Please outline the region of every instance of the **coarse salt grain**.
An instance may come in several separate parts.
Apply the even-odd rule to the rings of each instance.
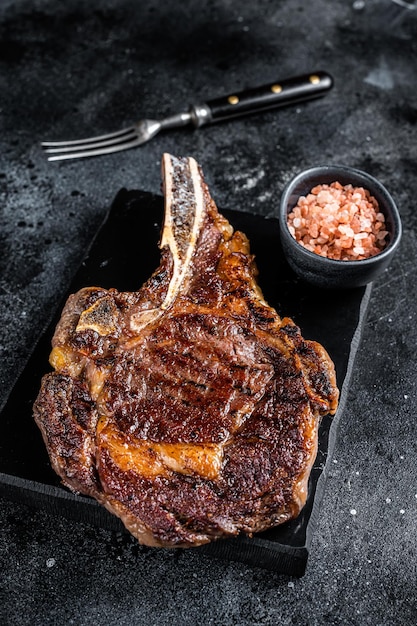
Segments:
[[[343,186],[337,181],[330,184],[316,185],[307,196],[300,196],[297,204],[288,216],[288,223],[289,231],[296,241],[312,252],[331,259],[342,260],[362,260],[379,253],[385,246],[388,233],[385,227],[385,217],[379,210],[377,201],[365,188],[348,185]]]

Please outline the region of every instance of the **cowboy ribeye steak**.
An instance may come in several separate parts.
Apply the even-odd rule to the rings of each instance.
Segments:
[[[320,416],[335,412],[338,398],[333,364],[322,345],[302,338],[299,328],[288,318],[281,318],[265,301],[255,281],[256,269],[246,236],[236,230],[219,214],[195,160],[163,155],[165,219],[161,237],[161,265],[137,293],[88,287],[69,297],[54,335],[50,361],[55,371],[45,375],[33,410],[55,470],[68,488],[94,497],[118,517],[141,543],[153,546],[196,546],[218,538],[261,531],[296,517],[306,501],[309,475],[316,455]]]

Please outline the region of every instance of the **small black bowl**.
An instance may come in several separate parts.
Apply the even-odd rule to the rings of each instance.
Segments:
[[[382,184],[374,177],[362,171],[342,165],[323,165],[304,170],[287,184],[282,194],[279,211],[279,218],[281,241],[284,253],[289,264],[299,277],[312,284],[322,288],[331,288],[336,289],[361,287],[374,280],[387,268],[400,242],[402,231],[400,216],[397,208],[391,196]],[[299,197],[307,195],[317,184],[330,184],[336,181],[343,185],[351,184],[355,187],[362,187],[368,190],[376,199],[379,205],[379,210],[385,215],[386,229],[389,233],[385,248],[379,253],[367,259],[348,261],[328,259],[306,249],[294,239],[288,228],[287,217],[297,203]]]

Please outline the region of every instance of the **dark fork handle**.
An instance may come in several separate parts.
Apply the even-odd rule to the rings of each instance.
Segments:
[[[333,79],[327,72],[320,71],[290,78],[263,86],[250,89],[210,100],[205,103],[194,108],[194,122],[196,126],[200,126],[245,115],[256,112],[267,110],[308,100],[325,95],[333,87]]]

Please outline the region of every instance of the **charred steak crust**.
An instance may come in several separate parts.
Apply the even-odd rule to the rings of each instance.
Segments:
[[[137,293],[123,293],[90,286],[69,297],[56,330],[50,360],[55,371],[44,376],[33,414],[42,432],[55,471],[69,488],[94,497],[122,520],[131,533],[146,545],[173,547],[197,546],[220,537],[261,531],[296,517],[306,501],[309,474],[316,455],[320,416],[336,411],[338,396],[333,365],[322,345],[302,339],[299,328],[288,318],[282,319],[264,300],[256,281],[256,269],[246,236],[236,231],[218,212],[195,160],[164,155],[165,220],[161,241],[161,265]]]

